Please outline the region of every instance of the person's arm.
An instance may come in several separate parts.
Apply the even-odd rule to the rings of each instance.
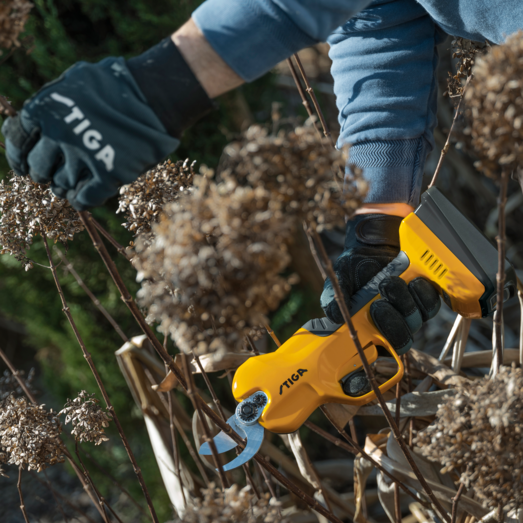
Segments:
[[[382,206],[389,214],[404,215],[418,203],[425,159],[433,146],[433,130],[436,123],[437,88],[435,74],[438,59],[436,46],[446,35],[436,25],[416,0],[388,0],[373,4],[332,33],[328,40],[331,46],[332,72],[341,128],[338,146],[350,144],[350,162],[360,166],[371,187],[366,202],[377,213]]]
[[[173,34],[171,38],[209,97],[214,98],[239,86],[245,82],[231,67],[229,67],[210,45],[202,32],[192,18]]]

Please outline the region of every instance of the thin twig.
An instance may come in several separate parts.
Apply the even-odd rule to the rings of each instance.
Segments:
[[[394,497],[395,513],[396,523],[401,523],[401,514],[400,497],[399,486],[397,482],[394,482]],[[396,386],[396,413],[395,420],[399,428],[400,422],[401,396],[401,382],[398,382]]]
[[[443,161],[450,147],[450,139],[456,123],[464,96],[466,90],[469,84],[473,77],[472,73],[467,79],[462,91],[458,104],[456,108],[451,126],[448,133],[446,141],[440,155],[440,157],[430,184],[428,188],[434,186],[441,169]]]
[[[182,438],[184,443],[188,450],[190,455],[198,469],[207,487],[209,486],[210,482],[209,478],[201,461],[198,454],[196,453],[190,440],[187,436],[180,423],[176,416],[173,416],[172,420],[176,429],[178,433]],[[165,399],[162,393],[158,391],[156,391],[165,408],[168,409],[168,404]],[[155,383],[151,376],[146,373],[146,377],[147,376],[151,385],[155,384]],[[171,396],[172,392],[171,392],[166,393]],[[172,397],[171,400],[172,403]]]
[[[504,301],[505,267],[506,236],[505,215],[505,209],[507,197],[507,190],[509,175],[508,170],[502,169],[498,202],[499,215],[498,213],[498,234],[496,238],[498,249],[498,270],[496,279],[497,281],[497,302],[493,320],[495,336],[495,345],[493,349],[495,353],[493,360],[492,377],[496,376],[500,367],[503,363],[503,307]]]
[[[90,213],[85,212],[85,215],[90,217],[89,218],[93,224],[98,230],[116,249],[120,255],[127,259],[127,261],[131,262],[131,258],[126,251],[126,248],[124,247],[118,242],[114,238]]]
[[[146,510],[143,508],[129,492],[108,470],[103,467],[95,460],[93,456],[82,447],[80,447],[81,451],[89,460],[92,465],[96,468],[115,485],[120,489],[122,493],[126,495],[133,504],[139,509],[142,514],[146,516],[147,514]]]
[[[36,399],[32,392],[29,389],[24,381],[20,376],[19,371],[14,367],[9,359],[2,349],[0,349],[0,356],[10,371],[17,381],[20,386],[27,397],[32,403],[36,405],[37,403]]]
[[[294,54],[293,56],[296,61],[297,65],[299,69],[305,84],[307,92],[311,98],[312,101],[321,123],[323,130],[324,135],[329,139],[333,147],[335,147],[335,144],[325,118],[323,114],[320,106],[313,89],[310,84],[298,54]]]
[[[303,104],[310,118],[314,116],[311,105],[308,100],[302,85],[299,79],[294,65],[291,58],[288,58],[287,61],[290,71],[295,83]],[[314,121],[314,126],[318,133],[321,139],[322,134],[320,130]]]
[[[20,501],[20,508],[24,517],[26,523],[29,523],[29,521],[27,513],[25,507],[23,496],[21,488],[22,467],[21,464],[19,467],[19,471],[17,485]]]
[[[224,472],[223,467],[219,458],[215,442],[211,435],[209,427],[201,408],[199,395],[197,399],[194,389],[194,386],[192,380],[192,375],[188,368],[187,359],[186,355],[182,353],[182,360],[184,373],[187,385],[187,391],[194,408],[198,415],[204,436],[204,439],[208,444],[211,450],[213,460],[219,476],[222,486],[222,491],[229,487],[229,484]]]
[[[56,495],[55,491],[51,488],[51,484],[49,479],[47,475],[47,472],[44,468],[43,472],[46,479],[47,485],[60,512],[61,513],[65,523],[69,523],[69,520],[63,508]]]
[[[503,505],[500,504],[498,508],[498,523],[503,523],[504,521],[504,514]]]
[[[439,512],[442,518],[448,523],[450,522],[448,515],[426,481],[414,460],[406,443],[402,436],[398,426],[395,422],[388,407],[377,382],[373,371],[367,359],[353,324],[338,281],[330,260],[321,241],[321,239],[315,229],[309,228],[307,233],[311,235],[321,257],[321,262],[325,268],[327,274],[330,279],[335,293],[335,297],[356,349],[361,360],[368,379],[382,409],[393,434],[410,466],[423,489]]]
[[[44,485],[50,490],[52,494],[55,499],[59,498],[72,509],[79,513],[84,518],[90,523],[96,523],[91,517],[75,505],[74,505],[64,496],[54,489],[49,481],[46,482],[39,478],[35,472],[31,471],[32,477]]]
[[[256,356],[260,354],[253,341],[251,337],[252,336],[247,335],[246,338],[250,347],[250,349]]]
[[[87,494],[94,506],[100,514],[103,519],[103,512],[90,485],[86,480],[84,476],[83,472],[74,460],[71,454],[63,442],[62,444],[62,448],[65,455],[76,474],[81,483],[84,490]]]
[[[13,117],[17,115],[17,112],[8,101],[6,97],[0,95],[0,105],[3,109],[4,110],[0,112],[5,112],[9,117]]]
[[[66,301],[57,273],[47,241],[47,237],[42,227],[40,230],[55,284],[63,306],[63,311],[67,318],[88,364],[98,385],[104,400],[115,424],[139,482],[147,502],[152,520],[156,523],[158,523],[158,519],[142,474],[130,446],[114,408],[92,359],[91,355],[88,351],[78,330]]]
[[[94,483],[92,479],[88,470],[83,462],[79,453],[78,445],[78,441],[75,439],[75,452],[82,468],[84,475],[86,479],[89,483],[98,497],[98,501],[102,510],[103,518],[106,523],[109,523],[109,519],[106,510],[106,506],[107,506],[103,497]]]
[[[167,392],[169,418],[169,425],[173,450],[173,455],[175,470],[180,486],[184,506],[187,506],[187,502],[186,498],[184,485],[181,474],[181,467],[177,435],[174,426],[174,415],[172,403],[172,397],[170,391]],[[168,350],[168,336],[164,334],[163,346],[166,351]],[[165,367],[167,373],[169,368]]]
[[[271,325],[265,324],[264,326],[267,332],[272,339],[279,348],[281,345],[281,343],[276,335],[270,326]]]
[[[56,251],[64,264],[67,271],[74,277],[78,284],[84,291],[86,293],[93,303],[109,322],[115,330],[120,336],[125,343],[130,341],[118,324],[87,286],[75,269],[71,262],[66,257],[58,247]]]
[[[459,501],[463,493],[464,489],[464,485],[465,484],[461,483],[458,490],[456,494],[452,499],[452,508],[451,519],[451,523],[456,523],[457,516],[458,512],[457,509]]]
[[[344,450],[354,455],[360,454],[366,459],[372,463],[374,467],[381,471],[385,475],[394,482],[397,482],[402,490],[415,500],[421,502],[408,488],[401,480],[388,471],[377,461],[370,455],[354,440],[350,437],[346,431],[339,427],[329,415],[327,411],[323,407],[321,410],[330,422],[347,441],[347,443],[335,437],[308,420],[303,424],[307,427],[331,443]]]

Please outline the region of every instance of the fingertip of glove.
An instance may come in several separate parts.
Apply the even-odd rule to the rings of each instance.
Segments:
[[[345,323],[341,312],[341,311],[337,302],[333,299],[327,306],[323,307],[323,311],[329,320],[337,324]]]
[[[412,346],[413,340],[412,334],[408,325],[405,319],[397,309],[385,299],[380,299],[372,303],[370,309],[371,316],[376,326],[380,332],[389,342],[396,352],[406,352]]]
[[[410,292],[417,306],[421,313],[424,322],[429,320],[436,316],[440,309],[441,305],[441,299],[435,287],[426,279],[422,277],[418,277],[410,282],[408,286]]]

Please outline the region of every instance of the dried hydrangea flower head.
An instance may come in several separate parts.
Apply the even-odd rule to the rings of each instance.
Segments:
[[[162,331],[169,334],[183,351],[195,350],[200,353],[216,352],[218,357],[226,351],[243,349],[246,335],[253,335],[267,320],[268,313],[276,308],[290,290],[290,281],[279,276],[289,263],[288,245],[292,243],[297,226],[304,220],[315,222],[326,228],[338,224],[360,204],[367,188],[359,173],[346,183],[346,191],[342,193],[343,180],[339,168],[344,160],[342,154],[324,145],[312,125],[271,136],[263,128],[254,126],[248,130],[243,140],[227,147],[221,160],[217,184],[208,180],[208,171],[204,176],[195,178],[195,188],[189,195],[166,206],[158,224],[153,225],[153,242],[150,236],[137,238],[135,264],[143,285],[138,295],[140,304],[149,310],[149,320],[158,322]]]
[[[471,74],[477,55],[484,52],[489,44],[476,42],[459,37],[451,41],[452,57],[458,61],[456,74],[454,75],[449,72],[449,78],[447,79],[448,89],[448,95],[451,97],[460,97],[463,93],[464,83]]]
[[[318,230],[344,224],[345,217],[355,211],[361,204],[367,190],[367,186],[358,169],[351,169],[353,174],[344,175],[346,159],[345,154],[333,148],[327,138],[320,138],[314,126],[310,121],[308,124],[290,131],[281,130],[275,135],[269,134],[267,129],[260,126],[253,126],[248,129],[241,140],[230,144],[225,148],[220,163],[218,176],[226,180],[233,179],[241,183],[247,183],[253,187],[262,187],[271,193],[271,200],[280,202],[282,211],[287,215],[318,225]]]
[[[39,234],[42,227],[47,237],[65,245],[68,241],[72,240],[75,234],[83,230],[83,226],[77,212],[65,199],[61,199],[52,194],[49,185],[35,183],[28,177],[20,177],[13,174],[9,179],[0,181],[0,241],[1,249],[0,254],[10,254],[25,265],[26,270],[32,268],[32,263],[27,257],[26,251],[32,246],[33,238]]]
[[[243,346],[245,335],[266,321],[268,312],[275,309],[290,289],[289,281],[279,275],[290,261],[286,246],[292,234],[292,225],[283,215],[279,202],[273,202],[269,192],[261,188],[220,186],[201,178],[199,188],[187,197],[166,206],[159,222],[153,226],[154,240],[151,244],[138,237],[134,262],[143,285],[138,294],[140,304],[149,310],[149,320],[159,322],[164,333],[169,333],[180,348],[187,352],[194,350],[200,353],[240,350]]]
[[[35,405],[31,403],[24,397],[17,398],[11,395],[0,403],[0,447],[7,457],[7,463],[31,470],[41,471],[50,466],[64,461],[63,448],[60,438],[62,427],[59,419],[52,409],[48,411],[41,405]]]
[[[523,163],[523,31],[520,30],[507,38],[504,44],[492,47],[488,53],[478,59],[473,71],[474,79],[465,95],[470,128],[466,130],[471,135],[472,143],[479,158],[477,167],[487,175],[493,177],[499,177],[502,169],[510,173]]]
[[[18,38],[24,27],[33,4],[24,0],[5,0],[0,3],[0,48],[7,49],[20,46]]]
[[[439,407],[435,422],[417,435],[416,443],[424,456],[443,465],[442,473],[453,470],[461,474],[460,481],[468,488],[472,488],[480,500],[486,505],[493,507],[501,505],[507,509],[520,506],[523,500],[523,370],[519,368],[501,367],[498,375],[493,380],[483,379],[463,384],[458,387],[456,395],[453,399]]]
[[[259,500],[252,492],[252,488],[248,486],[241,489],[235,484],[223,492],[211,482],[209,487],[201,490],[204,498],[195,498],[193,504],[188,505],[187,510],[183,518],[182,523],[287,523],[290,519],[281,517],[279,508],[280,503],[265,493]]]
[[[78,442],[92,442],[98,445],[109,439],[105,434],[105,428],[107,428],[111,419],[110,415],[101,408],[94,394],[89,394],[85,391],[81,391],[77,397],[72,400],[68,399],[64,408],[59,413],[59,415],[66,415],[65,424],[71,423],[73,428],[71,433]]]
[[[122,186],[120,190],[118,213],[124,212],[127,220],[122,226],[137,235],[150,232],[152,224],[158,221],[159,215],[164,205],[177,199],[179,195],[189,190],[192,186],[194,174],[193,168],[194,162],[189,165],[189,159],[174,163],[169,160],[158,165],[153,169],[148,171],[131,184]]]
[[[0,401],[6,399],[9,395],[13,394],[16,396],[20,396],[24,394],[24,392],[15,376],[10,371],[6,369],[0,379]],[[35,369],[31,368],[26,378],[24,376],[24,371],[18,371],[20,377],[24,382],[29,391],[33,393],[35,392],[32,385],[35,375]]]

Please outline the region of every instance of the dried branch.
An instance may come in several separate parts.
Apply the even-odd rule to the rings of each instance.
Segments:
[[[456,495],[452,498],[452,506],[451,523],[456,523],[457,515],[457,509],[459,501],[464,491],[464,484],[460,484],[459,488]]]
[[[127,252],[126,248],[118,242],[114,238],[92,215],[91,213],[85,212],[85,216],[88,216],[91,221],[96,228],[115,248],[119,254],[123,256],[127,261],[131,262],[131,258]]]
[[[13,376],[14,376],[17,381],[27,397],[33,404],[37,404],[36,398],[34,396],[27,386],[25,382],[20,376],[20,372],[14,367],[9,359],[2,349],[0,349],[0,357],[4,362]]]
[[[464,96],[468,86],[473,77],[472,73],[467,79],[460,96],[459,101],[456,108],[451,126],[449,130],[445,144],[441,152],[440,157],[433,176],[428,188],[434,186],[441,169],[443,161],[449,149],[451,136],[453,132],[456,122],[458,118]]]
[[[116,413],[101,379],[92,359],[91,355],[88,351],[78,330],[66,301],[57,273],[44,230],[40,230],[43,237],[43,241],[46,252],[55,283],[63,306],[63,311],[69,322],[86,360],[95,378],[107,407],[114,421],[126,451],[133,466],[133,469],[137,477],[145,497],[148,505],[152,520],[156,523],[158,523],[158,519],[142,474],[130,446]]]
[[[493,320],[494,326],[494,338],[495,344],[493,348],[495,355],[492,366],[492,377],[496,376],[503,361],[503,312],[504,296],[505,274],[506,242],[505,207],[507,199],[507,190],[509,175],[507,170],[503,168],[501,176],[498,203],[499,214],[498,221],[498,234],[496,239],[498,248],[498,271],[496,276],[497,286],[497,302]]]
[[[320,106],[313,89],[310,84],[309,81],[298,54],[293,55],[301,74],[305,84],[307,92],[311,98],[320,121],[322,126],[324,135],[328,138],[332,146],[335,147],[335,144]]]
[[[125,343],[130,341],[118,324],[97,298],[90,290],[74,268],[71,262],[66,257],[58,247],[56,251],[62,261],[65,265],[65,269],[72,275],[80,286],[98,309],[105,317],[120,336]]]
[[[100,493],[93,481],[90,475],[88,470],[85,466],[79,452],[78,445],[78,440],[75,440],[75,452],[77,456],[83,471],[85,477],[87,481],[91,486],[94,491],[95,492],[102,511],[103,517],[105,523],[110,523],[106,510],[106,503],[103,497]],[[118,518],[119,522],[121,520]]]
[[[29,521],[27,513],[25,507],[21,486],[22,467],[20,464],[19,469],[19,471],[17,485],[20,501],[20,508],[24,517],[26,523],[29,523]]]

